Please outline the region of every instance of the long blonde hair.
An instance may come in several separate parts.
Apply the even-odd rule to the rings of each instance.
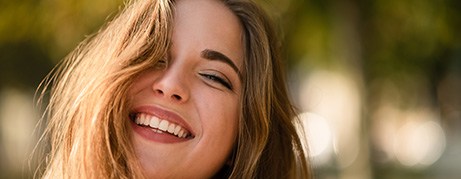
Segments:
[[[174,10],[174,2],[167,0],[137,0],[128,3],[123,11],[98,32],[81,43],[53,72],[43,83],[42,95],[51,90],[50,101],[45,112],[49,121],[45,134],[49,139],[51,150],[47,157],[46,169],[41,176],[45,178],[144,178],[142,170],[132,148],[127,107],[129,105],[126,97],[133,78],[167,55],[170,43]],[[242,0],[224,0],[224,2],[239,18],[244,28],[244,38],[245,50],[242,108],[239,123],[238,139],[233,154],[232,164],[221,172],[230,178],[282,178],[309,177],[308,165],[294,126],[295,112],[288,98],[285,81],[281,65],[279,46],[274,29],[267,17],[253,2]]]

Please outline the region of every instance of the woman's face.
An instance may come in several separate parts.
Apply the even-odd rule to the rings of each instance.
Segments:
[[[130,117],[133,134],[133,143],[135,151],[146,174],[150,178],[205,178],[210,177],[218,171],[228,160],[237,135],[237,129],[240,106],[240,97],[242,92],[240,73],[243,61],[242,28],[237,17],[221,2],[210,0],[197,0],[191,1],[181,0],[176,2],[175,19],[172,40],[172,45],[167,60],[159,62],[156,66],[140,75],[135,81],[129,92],[131,105]]]

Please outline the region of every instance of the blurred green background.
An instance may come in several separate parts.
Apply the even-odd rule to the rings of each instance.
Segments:
[[[285,0],[259,0],[279,24],[285,41],[284,52],[287,62],[290,92],[300,111],[300,116],[306,126],[310,148],[310,157],[318,178],[380,178],[385,179],[414,178],[459,178],[461,172],[461,83],[461,1],[452,0]],[[36,126],[40,114],[34,102],[34,90],[56,63],[60,60],[88,35],[94,33],[108,19],[114,16],[124,3],[120,0],[0,0],[0,178],[31,178],[38,161],[30,160],[31,153],[44,126]]]

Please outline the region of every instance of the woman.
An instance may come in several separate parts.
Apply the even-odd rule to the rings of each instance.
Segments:
[[[51,150],[43,177],[48,178],[262,178],[310,178],[305,155],[294,126],[295,113],[288,98],[280,60],[279,47],[273,28],[264,14],[254,3],[243,0],[197,0],[191,1],[139,0],[128,3],[127,7],[111,22],[94,36],[83,42],[58,68],[48,82],[51,87],[51,97],[47,112],[50,119],[47,131],[51,142]]]

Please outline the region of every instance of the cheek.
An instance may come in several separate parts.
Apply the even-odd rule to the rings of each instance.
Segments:
[[[217,147],[213,150],[219,151],[220,150],[227,155],[231,150],[235,142],[237,134],[237,130],[240,105],[238,101],[238,97],[234,96],[218,96],[205,95],[200,99],[208,99],[206,100],[202,100],[198,102],[200,118],[203,131],[203,138],[204,142],[206,141],[207,145]]]
[[[237,104],[231,104],[228,102],[209,101],[211,102],[207,105],[203,105],[205,106],[201,120],[203,132],[203,134],[201,137],[199,147],[201,150],[201,155],[205,161],[209,161],[206,167],[214,166],[217,167],[213,169],[214,173],[220,170],[225,163],[229,161],[231,153],[236,141],[237,136],[238,116],[238,110]],[[207,112],[207,115],[203,114]]]
[[[152,70],[147,71],[143,72],[140,75],[134,78],[132,83],[128,91],[128,95],[133,96],[137,94],[142,90],[147,88],[151,88],[152,85],[155,80],[158,76],[158,75],[159,74]]]

